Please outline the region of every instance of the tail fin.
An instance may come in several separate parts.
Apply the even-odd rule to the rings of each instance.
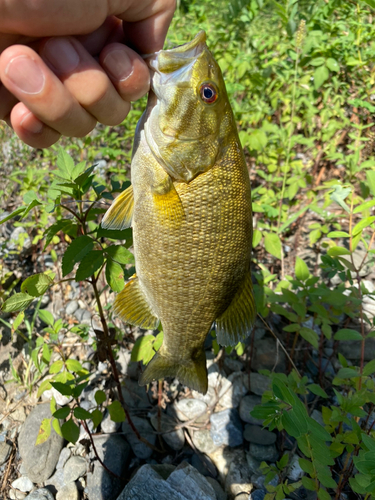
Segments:
[[[140,385],[145,385],[149,383],[153,380],[159,380],[169,376],[178,378],[181,383],[204,394],[207,392],[208,384],[205,352],[204,354],[203,348],[195,357],[187,360],[172,360],[162,355],[159,351],[150,362],[141,376],[139,382]]]

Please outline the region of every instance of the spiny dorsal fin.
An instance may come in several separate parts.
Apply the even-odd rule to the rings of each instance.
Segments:
[[[217,342],[223,346],[232,346],[236,345],[241,341],[248,337],[250,333],[256,318],[256,308],[253,293],[253,289],[250,270],[248,271],[243,282],[228,308],[225,311],[216,321],[216,328]]]
[[[167,224],[173,227],[178,227],[182,223],[184,216],[183,206],[172,180],[169,176],[165,176],[156,186],[152,186],[153,199],[159,218],[161,224]]]
[[[135,276],[126,284],[124,288],[116,297],[114,303],[114,311],[126,322],[140,327],[146,329],[156,329],[159,324],[159,320],[154,313],[145,296],[142,290],[141,290],[138,277]]]
[[[111,206],[107,211],[102,219],[101,226],[106,229],[117,230],[122,230],[127,228],[131,226],[132,219],[134,207],[134,199],[133,188],[131,184],[127,189],[120,194],[113,202]]]
[[[199,351],[198,355],[193,359],[183,360],[174,360],[164,356],[161,348],[155,355],[147,366],[145,370],[142,374],[139,380],[139,385],[147,385],[153,380],[159,380],[168,377],[177,377],[180,383],[200,392],[204,394],[207,392],[208,384],[206,362],[206,357],[203,349]]]

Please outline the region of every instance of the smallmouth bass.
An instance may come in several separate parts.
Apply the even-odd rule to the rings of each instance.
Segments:
[[[217,342],[222,346],[235,345],[250,334],[256,315],[250,270],[252,234],[251,194],[249,176],[221,71],[207,47],[205,31],[201,31],[191,42],[173,49],[159,51],[148,58],[151,75],[151,87],[147,107],[136,128],[131,167],[132,185],[117,197],[103,218],[102,227],[121,230],[132,225],[136,274],[116,297],[113,308],[125,322],[148,329],[155,329],[161,320],[164,332],[163,344],[142,374],[139,383],[145,385],[155,380],[174,375],[184,384],[205,394],[207,390],[207,374],[204,341],[215,321]]]

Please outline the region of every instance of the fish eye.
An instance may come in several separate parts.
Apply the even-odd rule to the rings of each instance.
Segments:
[[[209,82],[206,82],[200,85],[200,96],[203,102],[210,104],[214,103],[217,100],[218,96],[218,92],[216,87],[213,83]]]

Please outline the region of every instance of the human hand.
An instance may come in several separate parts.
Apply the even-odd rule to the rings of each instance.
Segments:
[[[25,143],[37,148],[48,147],[57,141],[61,135],[80,137],[89,133],[95,126],[97,121],[107,125],[116,125],[122,122],[130,110],[130,102],[144,95],[149,90],[149,72],[145,63],[135,50],[142,54],[151,53],[161,49],[175,8],[175,0],[79,0],[0,0],[0,119],[5,120]]]

